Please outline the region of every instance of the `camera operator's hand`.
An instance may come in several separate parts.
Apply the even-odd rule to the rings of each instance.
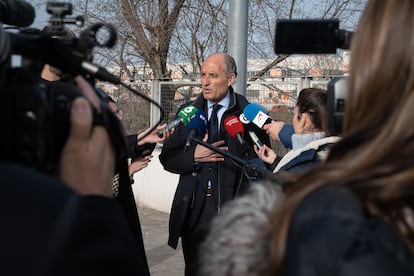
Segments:
[[[105,128],[101,126],[93,126],[92,110],[89,102],[84,98],[79,97],[73,101],[71,112],[71,126],[68,139],[62,151],[60,162],[60,177],[67,185],[79,194],[88,195],[95,195],[112,196],[112,178],[114,173],[115,159],[115,154],[111,144],[109,136]],[[87,81],[80,76],[75,79],[79,89],[100,112],[100,101],[93,89]]]

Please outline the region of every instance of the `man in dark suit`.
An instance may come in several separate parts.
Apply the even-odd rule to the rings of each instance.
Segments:
[[[184,150],[189,129],[182,127],[177,130],[170,138],[165,141],[159,159],[166,170],[181,175],[179,180],[172,207],[170,217],[169,239],[168,243],[171,247],[176,248],[179,237],[181,237],[185,263],[185,275],[196,275],[197,267],[197,252],[199,244],[204,240],[206,232],[213,217],[219,212],[222,205],[232,199],[247,188],[248,182],[242,168],[238,166],[231,160],[203,146],[193,142],[191,146]],[[246,98],[234,92],[232,87],[237,75],[236,65],[234,59],[226,53],[216,53],[207,58],[201,67],[201,77],[202,93],[194,102],[188,103],[208,114],[209,122],[209,132],[204,139],[212,145],[239,157],[241,146],[226,132],[223,121],[230,116],[238,116],[242,113],[245,106],[249,103]],[[270,139],[263,130],[256,128],[254,130],[261,141],[270,146]],[[257,158],[251,146],[243,155],[246,159]],[[219,126],[213,127],[215,115]]]

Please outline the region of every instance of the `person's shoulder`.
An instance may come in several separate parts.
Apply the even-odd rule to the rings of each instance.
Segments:
[[[262,181],[255,183],[243,194],[224,205],[222,211],[213,224],[227,225],[224,228],[230,227],[232,225],[239,225],[235,231],[243,231],[241,226],[248,221],[251,222],[247,224],[251,227],[261,227],[267,223],[267,218],[274,206],[278,201],[282,194],[281,188],[278,186],[267,181]]]
[[[184,104],[183,107],[187,106],[192,105],[199,109],[205,108],[204,107],[207,103],[207,102],[204,98],[202,93],[201,93],[194,99]]]
[[[219,272],[228,271],[235,275],[245,275],[252,271],[265,271],[267,254],[267,250],[269,245],[269,236],[262,236],[264,229],[268,229],[270,223],[269,216],[271,211],[281,195],[280,187],[265,181],[255,183],[248,189],[246,193],[229,202],[224,205],[222,211],[213,220],[206,239],[202,245],[201,264],[202,275],[215,275]]]
[[[31,167],[21,165],[21,164],[9,162],[0,162],[0,175],[2,176],[3,192],[11,196],[5,201],[14,200],[15,196],[20,195],[20,200],[25,201],[25,204],[29,202],[38,200],[40,198],[49,198],[53,201],[62,203],[75,195],[75,192],[70,189],[59,179],[50,175],[39,171]]]
[[[236,91],[233,91],[234,95],[235,95],[236,99],[237,102],[242,105],[246,105],[250,103],[249,102],[245,96],[235,92]]]
[[[30,182],[30,185],[35,185],[40,183],[44,185],[49,184],[49,183],[53,185],[58,184],[62,184],[61,181],[45,173],[43,173],[31,167],[21,165],[17,163],[11,162],[0,162],[0,172],[3,180],[14,181],[17,183],[25,183]]]
[[[307,196],[305,198],[299,206],[297,213],[297,219],[313,219],[323,217],[334,217],[340,219],[355,220],[359,221],[364,220],[364,212],[360,200],[352,190],[344,185],[332,184],[320,188],[314,191]]]

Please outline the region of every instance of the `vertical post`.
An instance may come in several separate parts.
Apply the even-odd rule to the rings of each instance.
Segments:
[[[228,53],[235,59],[238,71],[238,76],[233,86],[235,91],[240,94],[245,96],[246,92],[247,74],[246,75],[247,67],[247,40],[248,18],[248,0],[230,0],[229,3],[228,31],[228,46],[227,44]]]
[[[158,80],[153,80],[152,83],[152,99],[157,102],[161,104],[161,88],[160,81]],[[150,126],[156,125],[154,124],[158,122],[160,116],[160,112],[158,108],[152,104],[150,106]]]

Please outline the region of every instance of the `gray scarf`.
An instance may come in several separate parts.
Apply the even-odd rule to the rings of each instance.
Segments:
[[[313,132],[315,133],[303,134],[293,134],[292,137],[292,149],[295,150],[296,150],[305,146],[311,142],[321,139],[325,137],[325,133],[323,132]]]

